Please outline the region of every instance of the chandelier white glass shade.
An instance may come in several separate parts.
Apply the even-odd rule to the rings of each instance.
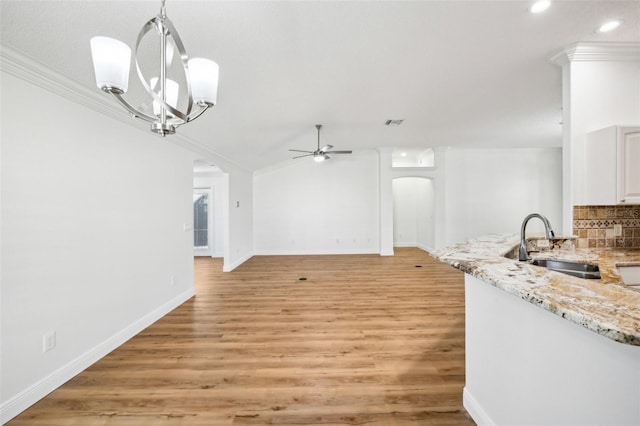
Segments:
[[[121,94],[127,92],[129,75],[131,51],[126,44],[111,38],[98,36],[94,37],[90,40],[95,74],[97,86],[103,90],[115,92]]]
[[[194,120],[217,102],[219,68],[215,62],[202,58],[188,58],[181,40],[172,23],[166,15],[164,0],[162,0],[162,7],[159,15],[146,23],[139,32],[134,52],[136,69],[140,82],[153,101],[152,108],[135,108],[121,96],[127,92],[131,59],[131,49],[123,42],[107,37],[93,37],[90,42],[97,87],[112,95],[135,117],[150,123],[152,131],[161,135],[173,134],[178,126]],[[138,49],[143,38],[153,30],[160,38],[160,64],[158,74],[149,79],[143,75],[138,59]],[[167,66],[171,64],[174,49],[178,51],[186,83],[186,89],[180,90],[179,84],[167,77]],[[180,111],[177,106],[180,92],[187,96],[186,111]]]
[[[188,61],[188,66],[193,96],[193,101],[198,104],[215,105],[217,98],[218,84],[219,68],[217,64],[210,60],[202,58],[193,58]]]

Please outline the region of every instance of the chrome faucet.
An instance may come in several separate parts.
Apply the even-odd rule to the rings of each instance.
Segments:
[[[551,227],[549,220],[544,216],[537,213],[534,213],[527,216],[523,221],[521,228],[521,240],[519,252],[519,261],[526,261],[530,259],[527,249],[526,245],[525,232],[528,221],[532,218],[536,217],[542,220],[544,225],[547,239],[552,239],[554,236],[554,232]]]

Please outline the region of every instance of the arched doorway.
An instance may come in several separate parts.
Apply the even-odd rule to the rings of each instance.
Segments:
[[[393,207],[393,239],[394,247],[418,247],[426,251],[432,251],[435,246],[435,189],[433,179],[421,177],[402,177],[392,179]]]

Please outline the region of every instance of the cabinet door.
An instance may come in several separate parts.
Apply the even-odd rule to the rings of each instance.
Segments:
[[[630,204],[640,204],[640,128],[620,128],[618,138],[618,199],[621,203]]]
[[[585,157],[586,163],[585,172],[585,205],[614,205],[620,202],[620,198],[617,197],[617,163],[618,155],[617,140],[618,128],[614,126],[595,131],[587,134],[585,142]]]

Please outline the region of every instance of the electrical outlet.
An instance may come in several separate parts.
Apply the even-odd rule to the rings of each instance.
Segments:
[[[52,350],[56,347],[56,332],[54,331],[43,335],[43,341],[42,339],[43,346],[42,348],[44,353]]]
[[[614,224],[613,227],[613,235],[616,236],[622,236],[622,225],[620,224]]]
[[[170,280],[170,284],[172,287],[175,286],[176,282],[175,275],[171,275]]]

